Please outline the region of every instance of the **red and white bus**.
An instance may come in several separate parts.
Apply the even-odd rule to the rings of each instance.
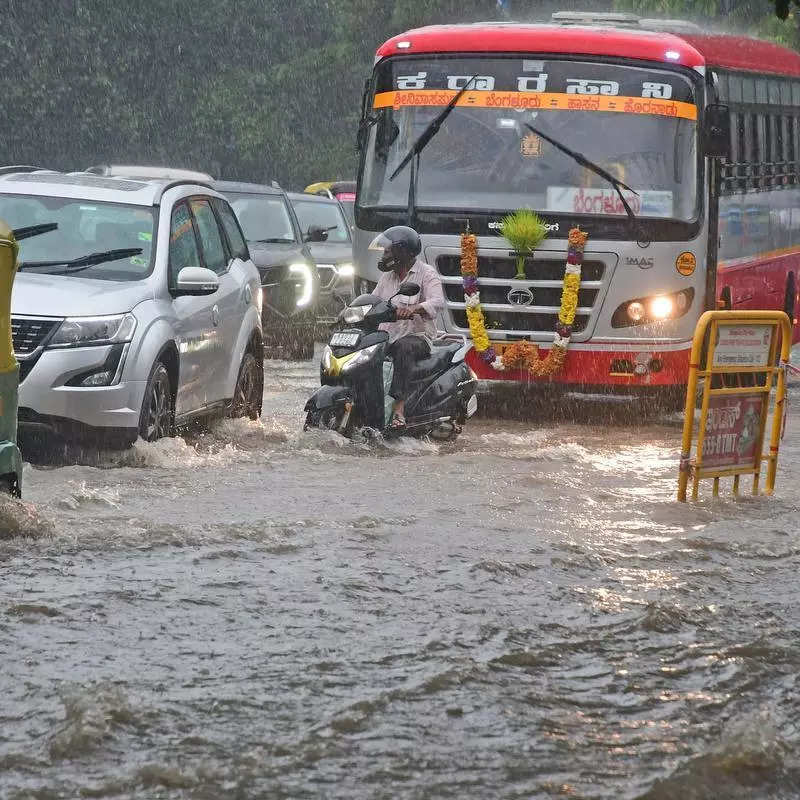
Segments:
[[[553,24],[482,24],[437,26],[404,32],[381,45],[365,93],[359,135],[360,150],[354,252],[359,276],[377,281],[375,254],[367,249],[375,233],[395,224],[412,224],[423,235],[423,257],[442,277],[448,302],[441,325],[448,331],[469,335],[460,270],[459,236],[467,224],[477,236],[480,296],[489,336],[498,352],[514,340],[534,341],[545,355],[557,325],[569,228],[577,224],[588,233],[576,319],[564,368],[551,379],[577,389],[676,394],[686,382],[691,340],[699,314],[712,307],[784,309],[795,318],[800,264],[800,54],[767,42],[742,37],[705,34],[692,26],[625,15],[583,15],[564,12],[554,16]],[[548,226],[548,236],[525,265],[525,279],[515,278],[515,257],[497,229],[504,215],[521,207],[534,209]],[[466,90],[415,160],[390,179],[421,134],[465,86]],[[635,191],[622,190],[632,215],[625,208],[614,185],[527,126],[588,159]],[[533,380],[527,372],[499,372],[472,351],[469,363],[481,379]]]

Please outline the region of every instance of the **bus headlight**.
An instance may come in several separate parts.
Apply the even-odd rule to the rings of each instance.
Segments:
[[[678,292],[635,299],[622,304],[613,313],[611,323],[613,328],[621,328],[665,321],[682,317],[687,313],[692,303],[695,291],[693,287]]]
[[[668,318],[672,316],[675,309],[675,304],[672,298],[667,296],[659,296],[654,298],[650,301],[649,310],[652,317],[659,320]]]

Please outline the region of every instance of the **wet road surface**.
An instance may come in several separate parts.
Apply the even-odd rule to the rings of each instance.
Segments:
[[[21,534],[0,541],[0,797],[15,800],[69,798],[648,798],[797,798],[800,794],[798,756],[800,609],[798,604],[800,428],[793,413],[782,451],[776,497],[710,500],[684,506],[674,502],[680,435],[679,417],[649,418],[600,406],[568,422],[546,410],[526,421],[474,420],[455,445],[408,441],[356,445],[322,432],[301,433],[301,407],[317,381],[317,364],[268,362],[263,420],[219,422],[209,430],[88,460],[94,466],[26,467],[26,505],[0,504],[0,528]]]

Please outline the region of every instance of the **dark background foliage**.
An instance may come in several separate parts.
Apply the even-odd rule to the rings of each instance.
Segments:
[[[5,111],[0,117],[0,160],[6,164],[27,163],[72,170],[103,162],[156,163],[204,169],[222,177],[258,180],[276,179],[286,186],[301,186],[314,180],[353,176],[355,169],[354,137],[363,83],[371,68],[375,48],[385,39],[405,29],[438,22],[462,22],[483,19],[547,19],[554,9],[609,9],[613,2],[530,0],[298,0],[182,0],[6,0],[0,3],[0,78]],[[797,45],[797,21],[792,12],[785,23],[777,19],[773,0],[617,0],[616,7],[653,15],[690,18],[710,26],[729,26]]]

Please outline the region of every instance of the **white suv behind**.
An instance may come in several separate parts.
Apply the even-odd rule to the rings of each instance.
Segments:
[[[140,437],[150,441],[173,434],[175,428],[199,417],[228,413],[258,418],[262,409],[263,373],[260,279],[233,211],[224,197],[209,186],[190,180],[165,181],[106,178],[85,173],[34,172],[0,175],[0,216],[14,229],[42,226],[45,232],[20,242],[20,266],[12,296],[12,332],[15,351],[20,364],[19,429],[53,433],[68,439],[90,439],[106,446],[125,446]]]

